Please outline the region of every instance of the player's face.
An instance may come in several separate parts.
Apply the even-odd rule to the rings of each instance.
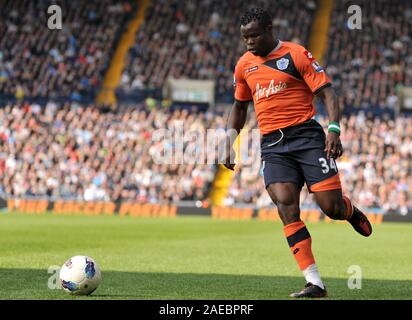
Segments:
[[[266,56],[273,48],[273,37],[271,31],[271,26],[265,29],[260,26],[258,22],[252,21],[246,25],[241,27],[241,34],[243,41],[244,41],[248,51],[255,55],[260,56]]]

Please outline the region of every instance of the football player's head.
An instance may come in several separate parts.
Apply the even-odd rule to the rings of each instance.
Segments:
[[[251,8],[242,15],[241,20],[241,26],[240,30],[242,38],[245,43],[247,50],[253,54],[259,56],[266,56],[274,48],[275,40],[272,30],[272,19],[268,12],[261,8]]]

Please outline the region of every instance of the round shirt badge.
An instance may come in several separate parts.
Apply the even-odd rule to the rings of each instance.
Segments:
[[[276,62],[276,64],[279,70],[283,70],[287,69],[289,62],[289,60],[285,58],[282,58]]]

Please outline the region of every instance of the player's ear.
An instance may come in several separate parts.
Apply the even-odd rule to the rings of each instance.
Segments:
[[[267,32],[271,33],[272,32],[272,28],[273,28],[272,24],[270,24],[266,26],[264,30]]]

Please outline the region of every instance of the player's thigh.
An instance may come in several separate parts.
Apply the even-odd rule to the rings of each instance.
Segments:
[[[287,153],[279,153],[274,152],[265,154],[263,164],[263,173],[265,186],[272,200],[277,206],[280,217],[284,224],[288,224],[299,220],[300,213],[299,206],[300,192],[304,182],[304,178],[298,163]]]
[[[291,183],[296,184],[301,189],[304,183],[304,178],[303,173],[300,167],[298,162],[294,160],[291,156],[287,154],[272,153],[265,156],[263,161],[263,167],[262,169],[264,181],[267,190],[269,185],[279,183]]]
[[[334,219],[339,219],[343,214],[344,209],[343,205],[341,184],[338,170],[336,162],[332,157],[328,159],[323,148],[312,148],[314,149],[305,150],[301,152],[297,152],[296,158],[300,165],[308,187],[309,191],[314,194],[315,199],[319,206],[325,214]]]

